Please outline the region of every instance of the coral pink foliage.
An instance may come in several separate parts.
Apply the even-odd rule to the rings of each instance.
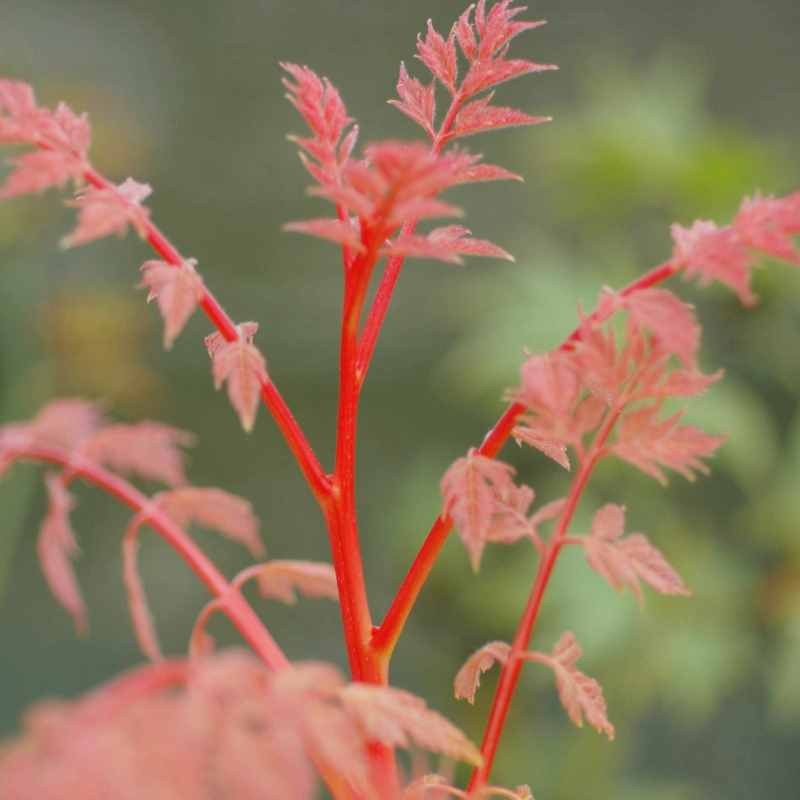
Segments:
[[[239,336],[232,341],[227,341],[219,332],[206,336],[205,343],[212,361],[214,382],[217,390],[226,382],[229,400],[237,413],[245,431],[250,432],[253,427],[258,409],[261,385],[268,380],[265,359],[253,343],[253,339],[258,329],[258,324],[254,322],[247,322],[237,326]]]
[[[635,533],[624,537],[625,508],[616,504],[608,504],[596,512],[592,524],[590,535],[581,539],[589,565],[615,589],[630,588],[641,603],[642,597],[641,581],[644,581],[661,594],[676,595],[690,595],[689,591],[678,574],[669,564],[661,552],[651,544],[645,535]]]

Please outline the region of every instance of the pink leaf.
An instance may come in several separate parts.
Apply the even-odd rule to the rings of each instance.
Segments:
[[[79,553],[69,519],[70,512],[75,505],[74,501],[67,491],[61,477],[56,475],[48,475],[46,481],[49,503],[48,511],[42,524],[37,543],[37,551],[41,567],[49,587],[55,597],[71,616],[78,632],[83,633],[87,628],[86,608],[70,561]]]
[[[578,670],[575,664],[583,653],[573,633],[568,631],[562,635],[549,656],[544,655],[542,659],[551,666],[555,674],[557,690],[563,707],[574,724],[581,728],[584,719],[599,732],[607,735],[609,739],[614,739],[614,726],[608,721],[606,703],[599,683]]]
[[[123,579],[127,594],[130,613],[137,641],[144,655],[153,662],[160,662],[163,657],[156,630],[139,572],[138,563],[139,534],[142,524],[146,522],[146,514],[140,513],[134,517],[123,538],[122,545]]]
[[[320,218],[287,223],[282,226],[285,231],[305,234],[332,241],[346,246],[356,251],[362,251],[364,248],[361,242],[359,230],[348,221],[331,218]]]
[[[469,229],[455,225],[435,229],[425,236],[408,234],[399,236],[390,242],[385,251],[388,255],[399,255],[424,258],[431,258],[458,264],[462,263],[461,256],[468,255],[490,257],[513,261],[513,257],[500,247],[488,241],[471,238]]]
[[[695,317],[692,306],[682,301],[668,289],[648,288],[630,294],[621,301],[636,324],[649,329],[657,341],[666,351],[675,355],[689,368],[695,365],[700,339],[700,327]]]
[[[330,599],[338,601],[338,590],[335,572],[330,564],[317,562],[286,560],[272,560],[260,567],[257,574],[260,591],[263,597],[270,598],[292,605],[297,602],[297,592],[309,597]]]
[[[456,699],[466,699],[470,704],[474,704],[475,695],[480,684],[480,678],[482,674],[492,668],[495,663],[506,664],[511,649],[509,644],[499,641],[494,641],[486,644],[473,653],[459,670],[454,681],[454,690]]]
[[[536,63],[528,60],[518,59],[498,59],[494,60],[479,60],[473,63],[464,79],[461,89],[465,95],[470,96],[524,75],[545,71],[558,69],[556,65]]]
[[[397,87],[399,100],[389,100],[388,102],[421,126],[432,138],[435,134],[435,85],[433,81],[427,86],[408,74],[405,65],[401,63]]]
[[[238,338],[232,341],[226,341],[220,333],[211,334],[204,340],[212,361],[215,388],[219,389],[226,381],[229,400],[237,413],[245,431],[250,432],[253,427],[258,409],[261,386],[268,381],[265,360],[259,350],[253,345],[252,340],[258,329],[257,323],[247,322],[237,326]]]
[[[689,229],[674,224],[670,230],[675,244],[673,258],[684,267],[687,278],[697,277],[702,285],[706,285],[715,280],[719,281],[729,286],[738,296],[744,306],[753,306],[757,300],[750,287],[750,281],[753,264],[751,255],[739,240],[734,230],[730,227],[718,228],[712,221],[697,220]]]
[[[68,398],[53,401],[42,408],[26,427],[27,432],[39,443],[50,446],[55,446],[70,451],[95,433],[103,423],[101,412],[95,404],[80,399]]]
[[[501,180],[508,180],[523,181],[524,179],[519,175],[498,166],[486,164],[479,164],[469,167],[462,172],[458,177],[457,184],[463,184]]]
[[[35,143],[38,131],[40,114],[36,102],[34,91],[30,85],[20,81],[0,80],[0,142],[9,143]]]
[[[668,563],[661,552],[651,544],[643,534],[633,534],[623,538],[625,513],[624,507],[609,503],[595,514],[590,535],[582,540],[588,563],[600,575],[615,589],[630,588],[641,603],[642,597],[640,579],[651,585],[658,593],[670,595],[690,595],[689,591],[679,576]]]
[[[30,193],[37,193],[50,188],[61,187],[71,179],[79,182],[85,164],[70,153],[57,150],[35,150],[8,160],[15,167],[0,188],[0,199],[13,197]]]
[[[779,198],[756,195],[743,201],[734,221],[733,226],[740,241],[748,247],[765,253],[774,258],[800,266],[800,249],[792,242],[792,237],[800,232],[800,204],[797,200],[798,195]]]
[[[164,321],[164,348],[169,350],[204,296],[205,288],[202,280],[195,270],[197,261],[190,259],[177,266],[156,260],[146,261],[141,268],[143,276],[140,287],[148,289],[147,302],[156,301],[161,315]]]
[[[618,427],[618,439],[611,449],[615,454],[665,485],[667,480],[661,466],[677,471],[688,480],[694,480],[695,472],[708,473],[709,469],[701,459],[710,457],[719,446],[725,441],[725,437],[712,436],[692,426],[678,424],[683,413],[677,413],[663,420],[657,419],[658,405],[649,405],[630,413],[623,417]]]
[[[457,57],[455,45],[455,36],[452,32],[446,41],[434,28],[431,20],[428,20],[426,37],[418,36],[417,43],[417,56],[429,70],[453,95],[456,91],[457,69]]]
[[[194,444],[194,435],[163,424],[151,422],[142,422],[135,424],[118,424],[107,426],[82,444],[82,452],[86,457],[108,466],[114,471],[134,474],[144,479],[158,481],[174,486],[185,483],[184,455],[180,448]]]
[[[333,185],[338,183],[342,167],[348,162],[357,134],[353,128],[348,135],[346,132],[352,121],[337,89],[325,78],[321,78],[307,67],[283,62],[282,67],[289,76],[282,79],[287,92],[287,97],[303,118],[312,134],[311,138],[291,137],[298,146],[316,163],[303,162],[321,185]]]
[[[424,700],[408,692],[390,687],[368,685],[363,683],[352,683],[339,691],[344,708],[360,724],[367,739],[376,740],[390,747],[408,747],[412,742],[425,750],[478,765],[481,761],[480,752],[461,731],[441,715],[427,708]]]
[[[140,204],[152,193],[149,185],[137,183],[129,177],[125,182],[119,185],[101,189],[91,186],[86,189],[68,204],[78,209],[78,224],[74,231],[62,240],[62,246],[67,248],[81,245],[114,234],[122,236],[127,232],[128,224],[132,225],[141,236],[145,236],[150,211]]]
[[[187,486],[158,494],[154,500],[179,526],[184,527],[194,523],[222,534],[248,548],[254,557],[264,556],[264,547],[259,535],[259,522],[253,512],[251,504],[247,500],[217,488],[204,488]]]
[[[551,117],[533,116],[512,108],[506,107],[491,106],[492,94],[466,104],[456,117],[452,131],[448,138],[451,139],[468,136],[496,129],[508,127],[534,125],[550,121]]]
[[[477,571],[485,544],[490,531],[493,515],[498,509],[498,497],[507,495],[513,484],[511,477],[514,472],[513,468],[497,460],[480,455],[473,449],[464,457],[457,459],[449,468],[441,480],[441,491],[444,499],[443,514],[451,516],[458,529],[462,540],[468,552],[473,569]]]

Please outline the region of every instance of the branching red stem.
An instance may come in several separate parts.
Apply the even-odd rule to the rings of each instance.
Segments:
[[[399,588],[382,622],[373,635],[372,646],[384,659],[388,661],[422,588],[425,583],[452,528],[452,519],[440,516],[436,519]],[[497,422],[487,434],[477,452],[482,455],[495,457],[510,436],[518,418],[526,410],[522,404],[513,401],[505,410]],[[681,268],[675,261],[668,261],[653,268],[620,290],[620,295],[625,296],[661,283],[676,274]],[[579,326],[565,339],[559,348],[570,349],[580,338],[582,330]],[[604,321],[601,313],[596,309],[588,318],[591,322],[598,323]]]
[[[567,498],[553,534],[540,561],[528,601],[517,627],[508,659],[503,666],[484,733],[481,749],[483,760],[481,766],[474,771],[468,787],[469,792],[478,789],[488,780],[514,693],[516,689],[524,661],[521,656],[528,648],[545,592],[560,552],[565,544],[568,530],[590,476],[603,454],[604,447],[622,411],[622,404],[618,404],[607,415],[571,484]]]
[[[331,490],[330,481],[299,424],[272,380],[268,378],[261,384],[261,396],[264,404],[275,420],[312,491],[319,502],[325,505]],[[232,341],[239,336],[234,322],[211,292],[205,287],[199,304],[210,321],[227,341]],[[145,240],[165,262],[174,266],[180,266],[185,260],[178,250],[155,224],[148,219],[143,223]],[[84,172],[85,180],[98,189],[115,189],[115,185],[88,164]]]

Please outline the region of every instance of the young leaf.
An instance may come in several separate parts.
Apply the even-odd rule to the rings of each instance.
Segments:
[[[206,292],[202,279],[196,272],[196,260],[190,258],[177,267],[162,261],[152,260],[145,262],[140,269],[143,275],[140,287],[148,289],[147,303],[156,300],[161,315],[164,321],[164,348],[169,350]]]
[[[532,116],[513,108],[490,105],[494,94],[490,94],[465,105],[456,117],[452,131],[447,138],[451,140],[457,138],[469,136],[501,128],[534,125],[551,121],[551,117],[537,116]]]
[[[180,526],[185,527],[194,523],[218,532],[248,548],[255,558],[264,555],[264,547],[259,535],[259,522],[253,512],[251,504],[247,500],[217,488],[205,488],[186,486],[158,494],[153,500]]]
[[[405,64],[401,62],[397,88],[399,100],[390,99],[388,102],[421,126],[431,138],[435,136],[435,114],[436,110],[435,97],[435,81],[426,86],[408,74]]]
[[[118,424],[107,426],[81,444],[81,451],[83,455],[116,471],[126,474],[131,473],[145,479],[162,482],[173,487],[186,483],[184,468],[184,455],[181,448],[194,444],[194,436],[188,432],[166,425],[147,421],[135,424]]]
[[[550,654],[536,654],[537,660],[541,660],[548,664],[554,671],[559,698],[566,712],[575,725],[581,728],[584,719],[599,732],[607,735],[609,739],[614,739],[614,728],[607,718],[606,703],[599,683],[578,670],[575,664],[583,653],[573,633],[568,631],[563,634]]]
[[[716,280],[729,286],[738,296],[744,306],[754,306],[757,300],[750,287],[751,274],[754,264],[752,257],[731,227],[718,228],[712,221],[698,220],[688,229],[676,224],[670,227],[674,244],[673,259],[684,268],[686,278],[697,278],[701,285],[707,285]]]
[[[675,355],[688,367],[695,367],[701,331],[691,306],[681,300],[669,290],[656,288],[649,288],[630,293],[622,302],[636,325],[649,329],[658,343],[665,351]]]
[[[263,597],[270,598],[292,605],[297,602],[297,592],[309,597],[324,598],[338,601],[339,597],[335,571],[330,564],[295,560],[272,560],[260,567],[257,574],[260,592]]]
[[[499,246],[485,240],[470,238],[470,229],[457,225],[452,225],[434,229],[427,235],[402,234],[390,241],[384,251],[387,255],[438,259],[447,263],[462,264],[461,255],[490,257],[513,261],[513,257]]]
[[[38,558],[45,578],[54,596],[72,617],[77,631],[82,634],[87,628],[87,618],[85,605],[75,577],[71,562],[78,552],[76,541],[69,520],[69,514],[75,504],[59,475],[47,475],[46,482],[49,504],[47,513],[41,527],[37,543]]]
[[[659,404],[652,404],[629,413],[622,418],[617,430],[617,440],[611,449],[616,455],[630,463],[663,484],[668,483],[662,467],[677,471],[688,480],[694,480],[695,472],[708,473],[709,468],[701,459],[710,457],[724,441],[725,437],[712,436],[692,426],[679,424],[683,412],[678,412],[663,420],[658,419]]]
[[[751,198],[745,198],[733,222],[733,226],[739,239],[745,246],[769,255],[773,258],[800,266],[800,249],[793,243],[792,238],[800,233],[800,192],[783,198],[767,197],[757,195]]]
[[[641,579],[661,594],[689,596],[690,592],[683,582],[658,549],[654,547],[644,535],[637,533],[624,537],[625,507],[614,504],[609,504],[598,510],[593,519],[590,535],[581,540],[590,566],[616,590],[630,588],[641,603],[642,599]]]
[[[455,94],[458,68],[454,32],[451,32],[446,41],[435,29],[431,20],[428,20],[425,38],[419,35],[417,41],[417,58],[422,61],[434,77],[438,80],[449,90],[451,94]]]
[[[62,240],[62,246],[68,248],[80,245],[114,234],[124,236],[130,223],[140,235],[144,237],[150,211],[140,204],[153,192],[149,185],[138,183],[129,177],[122,185],[105,188],[89,187],[67,204],[78,209],[78,223],[74,231]]]
[[[313,236],[344,245],[355,251],[360,251],[364,249],[358,229],[348,221],[331,218],[320,218],[287,223],[282,226],[284,231],[300,233]]]
[[[36,150],[7,160],[14,168],[0,188],[0,199],[10,198],[30,193],[37,193],[55,187],[61,187],[70,180],[79,181],[85,166],[84,162],[71,154],[56,150]]]
[[[122,544],[123,582],[127,592],[129,608],[136,638],[143,654],[154,663],[163,660],[160,644],[139,571],[138,562],[139,534],[142,526],[146,521],[146,515],[140,512],[132,520],[123,538]]]
[[[95,433],[103,424],[102,414],[96,405],[90,402],[75,398],[66,398],[53,401],[43,407],[26,427],[26,431],[40,444],[59,447],[70,451]]]
[[[474,704],[475,695],[479,686],[482,673],[487,672],[496,663],[505,664],[512,648],[506,642],[494,641],[484,645],[472,654],[458,671],[454,680],[454,692],[456,699],[466,699],[470,704]]]
[[[494,459],[483,456],[471,449],[467,456],[457,459],[447,470],[441,481],[441,491],[444,501],[442,514],[451,516],[467,549],[473,569],[477,571],[491,525],[493,515],[498,510],[497,497],[506,496],[513,485],[511,477],[515,472],[512,467]]]
[[[237,326],[238,338],[232,341],[226,341],[218,331],[206,337],[205,343],[212,361],[212,368],[215,388],[219,389],[226,381],[229,400],[237,413],[245,431],[250,432],[253,427],[258,409],[261,387],[268,379],[265,359],[257,348],[253,345],[252,340],[258,329],[258,324],[254,322],[246,322]]]
[[[344,709],[360,724],[367,739],[376,740],[390,747],[407,747],[413,743],[429,751],[474,764],[480,764],[481,756],[479,751],[460,730],[441,715],[427,708],[424,700],[408,692],[390,687],[353,683],[342,688],[339,693]]]

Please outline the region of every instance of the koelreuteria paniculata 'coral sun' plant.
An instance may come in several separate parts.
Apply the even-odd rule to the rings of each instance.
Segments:
[[[417,126],[418,139],[359,143],[359,133],[336,87],[306,66],[283,64],[284,86],[307,131],[291,138],[312,181],[310,192],[330,203],[329,216],[286,223],[285,230],[328,239],[340,249],[343,288],[336,446],[330,468],[319,458],[275,383],[258,339],[258,323],[229,317],[203,278],[196,260],[181,253],[155,223],[145,203],[152,189],[132,179],[115,184],[91,165],[89,120],[62,103],[53,109],[39,105],[30,86],[14,80],[0,80],[0,143],[29,147],[10,158],[11,170],[0,190],[3,198],[70,186],[78,223],[61,243],[70,248],[132,229],[156,254],[141,266],[141,285],[164,319],[164,347],[169,348],[194,312],[201,309],[214,329],[205,339],[215,388],[224,389],[246,432],[252,430],[261,404],[273,417],[319,505],[327,527],[332,563],[265,560],[257,521],[248,502],[219,488],[191,486],[184,471],[183,449],[193,443],[192,434],[159,423],[116,424],[83,398],[53,400],[29,420],[0,427],[0,472],[20,461],[42,462],[49,507],[39,533],[38,551],[46,583],[80,630],[87,627],[87,611],[72,569],[77,543],[70,521],[72,484],[79,480],[106,491],[134,515],[122,539],[124,574],[135,634],[149,662],[74,702],[39,704],[26,717],[24,736],[0,750],[1,800],[224,797],[233,800],[310,799],[321,781],[335,798],[532,798],[529,787],[503,788],[492,784],[492,767],[521,671],[527,662],[547,667],[568,718],[613,739],[614,733],[600,683],[580,670],[581,647],[571,631],[532,650],[532,637],[544,595],[561,552],[568,547],[582,548],[588,567],[615,589],[688,596],[690,590],[649,537],[629,530],[625,506],[613,502],[594,510],[588,531],[573,530],[573,517],[599,462],[617,458],[664,484],[671,471],[693,481],[724,440],[683,422],[681,404],[723,377],[698,369],[701,329],[692,307],[661,285],[674,276],[727,284],[746,306],[755,303],[749,276],[761,255],[800,266],[800,194],[746,198],[730,225],[703,221],[673,228],[674,250],[669,258],[621,290],[602,289],[594,311],[582,312],[573,333],[553,351],[528,355],[503,413],[482,441],[455,460],[441,479],[442,507],[382,620],[374,618],[367,594],[356,512],[356,444],[361,391],[405,259],[435,259],[457,265],[466,256],[512,259],[505,250],[453,222],[462,212],[445,198],[447,190],[463,184],[520,179],[468,150],[460,140],[504,127],[536,125],[549,119],[496,103],[494,93],[501,83],[556,68],[511,54],[516,37],[543,24],[522,19],[523,6],[480,0],[442,34],[430,22],[416,43],[419,72],[401,64],[393,105]],[[388,684],[394,647],[447,538],[456,529],[476,572],[486,545],[527,539],[539,567],[516,630],[468,655],[454,680],[455,696],[473,702],[482,674],[497,665],[500,675],[480,746],[418,697]],[[164,657],[136,565],[141,533],[149,529],[175,549],[212,596],[197,618],[185,659]],[[321,662],[290,662],[241,590],[252,578],[264,597],[292,603],[302,594],[338,601],[350,675]],[[564,497],[540,499],[497,454],[512,438],[572,477]],[[250,550],[256,563],[228,580],[188,533],[192,524],[215,531]],[[425,767],[400,768],[396,750],[411,749],[415,766],[424,752],[473,765],[465,787]],[[205,625],[216,611],[228,616],[250,649],[216,652]],[[150,497],[135,487],[136,479],[161,482],[166,489]]]

